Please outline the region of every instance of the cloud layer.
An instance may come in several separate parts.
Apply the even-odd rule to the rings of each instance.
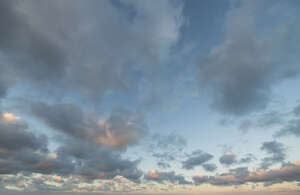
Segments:
[[[278,183],[287,182],[299,182],[300,178],[300,168],[299,164],[295,163],[294,165],[293,163],[288,166],[283,167],[266,171],[265,170],[249,171],[248,168],[244,167],[232,169],[227,173],[222,174],[215,176],[194,176],[193,181],[198,185],[208,183],[212,185],[221,186],[235,185],[239,185],[247,183],[264,183],[267,185]]]
[[[286,2],[281,5],[280,1],[271,3],[267,1],[252,1],[233,4],[233,8],[227,13],[224,27],[225,31],[224,42],[214,48],[208,57],[199,64],[199,72],[200,86],[207,87],[213,96],[213,106],[218,110],[224,113],[239,115],[263,109],[267,106],[270,100],[271,90],[272,86],[282,80],[295,76],[299,70],[296,54],[299,49],[299,39],[297,35],[300,29],[296,27],[297,15],[293,7]],[[261,22],[267,22],[281,16],[290,22],[278,22],[273,25],[265,25],[265,30],[261,33]],[[277,9],[276,6],[283,6],[291,13],[287,15]]]

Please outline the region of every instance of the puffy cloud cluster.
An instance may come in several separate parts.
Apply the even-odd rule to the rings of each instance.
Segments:
[[[120,152],[114,150],[114,146],[102,147],[98,146],[97,143],[92,143],[84,137],[80,138],[76,137],[76,134],[71,134],[74,136],[67,138],[65,138],[63,143],[52,154],[48,149],[48,143],[46,135],[37,136],[29,131],[26,122],[18,121],[18,117],[10,113],[1,114],[0,123],[1,134],[0,139],[1,143],[0,144],[0,174],[10,174],[25,173],[29,174],[34,173],[66,175],[76,175],[81,178],[89,180],[98,179],[111,179],[119,175],[123,176],[133,181],[138,182],[143,173],[136,167],[140,160],[130,161],[132,160],[123,159]],[[66,123],[66,126],[71,125]]]
[[[240,159],[238,159],[236,155],[234,153],[230,152],[224,154],[219,158],[219,162],[224,165],[226,166],[230,166],[236,164],[250,163],[251,162],[255,160],[256,159],[253,154],[248,154],[244,157],[243,157]]]
[[[115,177],[114,179],[105,181],[101,180],[95,180],[94,182],[84,181],[79,178],[75,176],[64,177],[55,175],[35,174],[29,176],[20,174],[13,176],[12,175],[0,177],[1,187],[8,186],[13,189],[20,190],[22,194],[28,191],[34,194],[36,190],[40,194],[41,192],[45,193],[52,192],[58,192],[62,194],[68,190],[70,194],[74,194],[69,191],[85,192],[121,192],[119,191],[128,192],[133,192],[141,189],[134,183],[120,176]],[[8,195],[9,194],[15,191],[9,191]],[[1,193],[5,193],[2,190]]]
[[[0,113],[0,174],[15,174],[21,172],[29,173],[29,174],[33,172],[38,173],[43,173],[48,174],[52,173],[67,174],[72,172],[73,168],[72,164],[68,164],[68,163],[56,158],[56,156],[51,154],[48,150],[48,146],[47,145],[48,141],[46,136],[44,135],[37,136],[29,131],[27,123],[19,121],[19,117],[16,116],[11,113]]]
[[[236,155],[231,152],[227,153],[226,153],[220,157],[219,162],[222,164],[227,165],[231,165],[237,162]]]
[[[247,167],[243,167],[234,169],[232,169],[227,173],[222,174],[214,176],[193,176],[193,180],[196,185],[207,183],[213,185],[220,186],[235,185],[239,185],[249,183],[265,183],[269,185],[272,184],[286,182],[298,182],[300,179],[300,165],[296,162],[276,169],[266,170],[262,170],[262,169],[254,171],[249,171]]]
[[[293,111],[294,118],[288,121],[288,123],[282,127],[280,131],[278,131],[275,135],[280,137],[281,136],[293,135],[297,137],[299,137],[300,135],[300,104],[296,106]]]
[[[145,175],[145,179],[152,181],[159,182],[157,183],[170,182],[176,184],[191,184],[191,182],[187,181],[184,176],[180,175],[178,175],[174,172],[173,171],[169,172],[165,172],[157,170],[152,170]]]
[[[256,117],[251,116],[250,119],[243,120],[239,125],[239,129],[243,132],[247,132],[249,129],[256,128],[262,128],[273,127],[277,125],[280,125],[285,122],[284,117],[285,119],[286,114],[279,112],[273,110],[265,113],[259,114],[258,113]],[[256,119],[253,119],[254,118]]]
[[[72,173],[74,175],[78,175],[81,179],[85,180],[104,179],[111,179],[118,175],[126,178],[135,182],[139,182],[140,177],[142,176],[142,172],[137,167],[139,160],[132,161],[130,160],[124,159],[121,157],[121,153],[112,151],[111,149],[95,147],[95,145],[84,142],[80,140],[75,140],[71,139],[62,146],[57,149],[57,157],[65,162],[69,162],[74,164],[74,169]]]
[[[213,155],[210,154],[202,151],[200,150],[195,150],[197,151],[193,151],[189,156],[188,154],[188,159],[182,162],[182,167],[185,169],[193,169],[197,166],[198,166],[202,165],[205,170],[209,171],[213,171],[217,168],[215,164],[206,164],[206,162],[207,162],[213,158]]]
[[[272,141],[268,142],[264,142],[261,147],[261,150],[266,152],[266,153],[270,154],[270,157],[266,157],[262,159],[261,168],[266,169],[272,165],[278,163],[283,163],[286,157],[286,150],[283,144],[279,142],[275,141]]]
[[[132,114],[123,110],[117,111],[110,116],[105,120],[97,120],[97,118],[85,113],[77,106],[70,104],[55,104],[53,105],[40,103],[32,105],[32,113],[35,115],[56,131],[63,134],[66,138],[61,141],[61,145],[56,151],[58,159],[74,164],[74,170],[72,174],[78,175],[85,179],[111,179],[118,175],[123,176],[137,182],[142,175],[141,171],[137,169],[138,160],[132,161],[121,158],[121,152],[129,146],[137,143],[146,132],[146,125],[142,118],[136,117]]]
[[[57,131],[76,138],[88,141],[100,146],[105,146],[118,149],[126,148],[126,147],[137,143],[140,138],[146,133],[146,124],[142,117],[137,116],[125,110],[119,110],[114,112],[105,120],[100,120],[93,116],[86,114],[78,107],[72,104],[52,104],[38,103],[31,106],[32,113],[43,121],[52,128]]]

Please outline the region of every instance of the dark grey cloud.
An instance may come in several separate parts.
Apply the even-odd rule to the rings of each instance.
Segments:
[[[153,2],[121,1],[118,5],[110,1],[91,1],[83,3],[79,1],[53,1],[49,2],[21,1],[0,2],[0,23],[3,27],[0,31],[0,98],[4,97],[15,84],[29,85],[33,92],[37,91],[42,94],[48,87],[55,92],[59,91],[63,97],[86,96],[98,100],[106,94],[111,92],[132,90],[139,93],[139,78],[143,77],[147,82],[152,83],[152,76],[159,72],[162,59],[168,58],[170,50],[179,39],[180,29],[183,24],[182,15],[182,5],[169,1]],[[118,175],[123,176],[133,181],[137,182],[143,173],[137,167],[139,160],[131,161],[121,157],[122,153],[128,146],[135,145],[145,133],[146,127],[144,119],[137,115],[123,110],[115,111],[104,120],[86,113],[73,104],[56,104],[32,103],[31,111],[38,119],[57,132],[61,133],[58,142],[57,150],[52,153],[48,152],[46,139],[27,132],[27,125],[23,122],[0,128],[5,128],[0,146],[6,147],[2,152],[13,151],[0,167],[2,172],[13,173],[21,172],[68,175],[75,175],[88,180],[105,178],[110,179]],[[54,190],[53,186],[49,186],[44,184],[39,185],[41,189]],[[132,9],[134,14],[127,12]]]
[[[215,164],[211,163],[205,163],[207,164],[202,164],[202,166],[205,171],[212,172],[216,170],[217,168],[217,166]]]
[[[48,148],[48,138],[44,135],[38,136],[32,133],[28,129],[28,125],[18,117],[10,113],[0,113],[0,174],[14,174],[23,173],[30,174],[34,173],[49,174],[53,174],[65,176],[77,176],[84,180],[107,179],[111,179],[117,176],[122,176],[134,182],[139,182],[143,173],[137,167],[140,161],[141,160],[129,160],[121,157],[122,152],[111,147],[101,147],[87,139],[81,139],[80,137],[72,136],[63,136],[60,140],[58,147],[55,151],[50,152]],[[64,125],[59,122],[57,127],[63,127],[67,129],[73,125]],[[78,131],[72,131],[75,135]],[[46,109],[45,112],[50,111]],[[66,118],[66,122],[69,122]]]
[[[252,162],[256,160],[256,157],[252,154],[247,154],[247,155],[239,160],[240,165],[241,164],[244,163],[248,163]]]
[[[157,170],[152,170],[145,175],[145,179],[149,180],[150,181],[154,181],[160,183],[168,182],[180,184],[191,184],[191,182],[186,180],[183,175],[177,175],[174,171],[168,172],[164,172]]]
[[[172,154],[174,153],[164,152],[162,153],[153,153],[152,156],[159,160],[161,160],[161,162],[166,161],[175,161],[176,159],[176,157]]]
[[[282,143],[275,141],[271,141],[269,142],[264,142],[261,147],[260,149],[270,155],[269,157],[266,157],[262,159],[261,168],[266,169],[270,167],[272,165],[278,163],[282,163],[285,161],[286,155],[286,149]]]
[[[254,155],[249,153],[243,156],[245,157],[239,158],[235,154],[231,152],[226,152],[228,153],[224,153],[219,159],[219,162],[223,165],[228,166],[235,165],[239,165],[252,162],[256,160],[255,156]]]
[[[247,119],[242,121],[239,125],[239,129],[243,132],[247,132],[249,130],[253,128],[260,128],[273,127],[276,125],[280,125],[284,123],[286,114],[275,111],[270,111],[265,113],[259,114],[256,115],[258,116],[251,116],[251,119]]]
[[[157,162],[158,167],[162,169],[172,168],[170,167],[172,166],[168,163],[159,161],[160,162]]]
[[[29,81],[47,81],[47,85],[43,82],[30,82],[31,86],[50,87],[55,91],[57,85],[63,88],[64,94],[71,91],[97,100],[109,92],[118,91],[137,90],[138,84],[135,76],[137,72],[147,75],[153,73],[160,65],[160,60],[169,56],[170,49],[178,41],[180,34],[180,29],[184,22],[182,18],[182,5],[173,3],[169,1],[155,2],[121,1],[119,6],[110,1],[93,1],[85,2],[68,0],[63,2],[55,0],[50,2],[20,1],[13,0],[0,2],[0,23],[3,27],[0,33],[0,57],[1,63],[0,96],[7,94],[7,89],[17,83],[23,83]],[[132,9],[135,14],[127,11]],[[111,19],[108,23],[107,18]]]
[[[72,174],[80,177],[85,180],[106,179],[111,179],[119,175],[138,183],[142,173],[137,167],[139,160],[132,161],[121,158],[121,152],[129,146],[137,143],[145,133],[146,126],[142,118],[136,117],[131,113],[124,110],[119,110],[112,113],[106,120],[101,120],[90,114],[85,113],[78,106],[71,104],[54,104],[36,103],[31,106],[32,113],[50,127],[64,135],[59,141],[61,146],[56,149],[57,159],[72,164],[74,168]]]
[[[68,63],[65,53],[65,49],[62,43],[62,36],[56,31],[63,25],[56,19],[56,25],[52,25],[49,23],[51,19],[47,13],[40,14],[38,18],[33,18],[32,15],[39,14],[32,1],[25,2],[12,0],[13,1],[2,1],[0,4],[0,23],[2,27],[0,34],[0,57],[1,63],[0,96],[5,96],[7,89],[20,80],[38,80],[38,81],[61,78],[63,76]],[[61,10],[56,10],[55,17],[57,18],[61,18],[61,22],[69,24],[71,23],[66,20],[66,12],[61,12]],[[52,3],[49,3],[49,9],[53,8]],[[40,19],[42,21],[36,21]]]
[[[112,179],[117,176],[122,176],[130,180],[135,182],[139,182],[140,177],[142,176],[142,172],[136,167],[141,160],[137,160],[131,161],[132,160],[123,159],[120,152],[116,152],[111,150],[107,148],[100,148],[90,143],[76,139],[70,139],[66,141],[65,140],[64,144],[57,149],[57,158],[66,161],[73,162],[75,165],[74,171],[72,173],[73,175],[77,175],[86,180],[105,179]]]
[[[283,125],[283,126],[279,131],[275,133],[275,136],[278,137],[290,135],[293,135],[297,137],[300,137],[300,105],[297,105],[293,110],[293,112],[294,118],[289,120],[287,123],[288,124]]]
[[[52,173],[63,174],[67,174],[71,172],[73,168],[72,163],[68,164],[68,162],[61,161],[58,159],[54,158],[48,150],[48,140],[46,136],[42,135],[38,136],[32,133],[28,129],[28,125],[24,122],[12,119],[10,117],[6,117],[1,112],[0,121],[0,160],[0,174],[16,174],[21,172],[28,173],[39,173],[48,174]]]
[[[108,91],[112,90],[124,91],[138,88],[137,83],[134,79],[134,75],[137,71],[141,73],[152,74],[156,70],[160,63],[160,59],[167,56],[171,47],[179,39],[180,27],[182,26],[181,13],[181,8],[168,1],[152,3],[143,3],[136,1],[122,1],[123,6],[127,6],[136,13],[133,15],[129,15],[126,10],[118,9],[112,6],[110,1],[106,2],[97,2],[96,6],[98,5],[101,12],[97,9],[91,9],[94,14],[98,16],[97,18],[92,17],[91,21],[94,26],[88,31],[84,30],[85,39],[82,43],[87,43],[82,47],[87,51],[80,55],[81,50],[74,51],[79,54],[77,60],[85,64],[82,66],[76,66],[71,71],[72,77],[70,81],[85,93],[93,97],[101,96]],[[108,23],[106,19],[109,15],[111,21]],[[166,19],[163,23],[162,18]]]
[[[205,163],[213,158],[213,155],[210,154],[202,151],[200,150],[195,150],[197,151],[193,151],[189,156],[188,154],[188,159],[182,162],[182,167],[185,169],[193,169],[197,166],[203,165]],[[207,169],[207,166],[211,166],[210,165],[206,165],[206,167]]]
[[[43,103],[36,103],[31,106],[32,113],[43,121],[52,128],[69,136],[90,141],[97,145],[120,149],[126,148],[127,146],[136,144],[146,133],[146,124],[142,117],[136,116],[132,113],[123,110],[119,110],[112,113],[107,119],[103,120],[97,119],[96,117],[83,112],[80,108],[73,104],[53,104],[51,105]]]
[[[200,85],[208,90],[213,95],[213,107],[222,112],[236,115],[240,115],[264,109],[268,104],[273,85],[285,79],[295,76],[299,71],[296,54],[299,49],[299,43],[300,39],[297,35],[300,31],[296,24],[299,18],[293,6],[286,2],[284,7],[291,13],[282,24],[279,20],[272,25],[264,25],[265,29],[264,33],[261,33],[261,25],[265,23],[269,23],[270,18],[273,22],[275,17],[282,16],[282,12],[277,9],[272,9],[280,2],[254,1],[250,1],[232,5],[233,8],[227,13],[225,21],[225,38],[224,42],[213,49],[208,57],[199,64],[199,71]]]
[[[292,165],[282,167],[277,169],[273,169],[266,171],[260,171],[262,170],[254,171],[249,171],[247,167],[241,167],[236,169],[232,169],[227,173],[220,174],[215,176],[193,176],[193,180],[196,185],[200,185],[206,183],[213,185],[219,186],[223,186],[240,185],[248,183],[263,183],[266,185],[272,185],[277,183],[288,182],[298,182],[300,179],[300,166],[296,164],[290,164]]]
[[[294,115],[296,116],[300,116],[300,104],[296,106],[293,110]]]
[[[12,122],[8,121],[3,117],[2,113],[0,113],[0,130],[1,128],[0,134],[1,132],[0,141],[0,147],[6,150],[13,151],[29,148],[31,149],[38,150],[40,149],[46,152],[47,148],[46,144],[48,139],[44,136],[37,137],[32,133],[27,131],[28,126],[25,122],[21,122],[13,121]]]
[[[226,153],[219,158],[219,162],[224,165],[229,166],[234,164],[238,162],[237,159],[236,155],[230,152],[231,153]]]
[[[300,119],[292,119],[294,120],[290,120],[286,126],[285,126],[279,131],[274,135],[278,136],[282,136],[293,135],[297,137],[300,137]]]

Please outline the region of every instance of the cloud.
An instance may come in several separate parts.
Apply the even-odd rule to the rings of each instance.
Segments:
[[[171,48],[176,44],[180,36],[180,29],[184,22],[182,15],[182,5],[171,1],[155,2],[123,1],[116,3],[109,1],[96,1],[84,2],[67,0],[63,2],[55,0],[48,3],[41,2],[37,3],[31,0],[24,2],[12,1],[0,3],[0,22],[3,26],[0,36],[0,57],[1,63],[0,96],[5,96],[8,89],[18,83],[31,82],[30,87],[51,87],[55,91],[57,85],[64,89],[65,93],[75,92],[82,96],[86,96],[97,100],[112,91],[126,91],[130,90],[137,91],[138,85],[136,74],[150,75],[159,68],[163,59],[168,58]],[[111,18],[108,23],[107,18]]]
[[[187,143],[186,139],[182,136],[178,134],[174,133],[169,133],[171,134],[165,135],[157,134],[153,135],[152,140],[155,141],[151,143],[151,147],[155,147],[161,149],[165,149],[182,151],[187,144]]]
[[[61,161],[49,152],[48,147],[48,140],[46,136],[42,135],[38,136],[28,131],[28,125],[24,121],[12,120],[12,118],[19,118],[11,113],[9,114],[5,113],[0,115],[0,174],[14,174],[22,172],[29,173],[56,173],[63,174],[70,173],[73,168],[72,164],[67,164],[67,162]]]
[[[111,179],[119,175],[138,183],[142,173],[137,167],[140,161],[138,160],[131,161],[121,157],[121,153],[129,146],[136,144],[143,136],[146,132],[146,125],[143,119],[131,113],[124,110],[117,110],[105,119],[100,120],[95,116],[82,111],[81,108],[73,104],[52,104],[38,103],[30,105],[32,113],[50,127],[63,135],[59,141],[60,146],[56,150],[57,159],[75,166],[71,174],[76,175],[85,180],[106,179]]]
[[[295,116],[300,116],[300,104],[298,105],[294,108],[293,112]]]
[[[186,139],[182,136],[178,134],[174,133],[171,133],[166,135],[160,134],[155,134],[150,137],[149,143],[147,146],[148,151],[150,152],[153,157],[157,159],[157,165],[161,168],[168,168],[171,166],[170,163],[172,161],[176,161],[183,156],[183,151],[187,144],[187,143]]]
[[[45,18],[50,12],[42,14],[37,13],[39,9],[34,9],[34,5],[33,1],[23,2],[19,2],[12,0],[14,1],[0,2],[0,21],[3,30],[0,33],[0,52],[1,68],[0,91],[0,96],[5,96],[7,92],[7,89],[19,81],[24,79],[33,81],[38,80],[47,80],[55,78],[59,78],[63,75],[68,64],[63,45],[62,36],[57,31],[63,25],[60,22],[71,24],[67,21],[65,21],[64,13],[57,10],[54,17],[62,20],[55,20],[57,25],[52,25],[55,23],[50,23],[51,17]],[[40,17],[32,18],[30,14],[39,14]],[[49,9],[53,9],[53,3],[49,4]],[[36,20],[43,20],[43,22]]]
[[[124,110],[120,110],[113,113],[105,120],[100,120],[93,116],[85,113],[78,107],[73,104],[54,104],[36,103],[31,106],[32,113],[39,118],[56,131],[61,132],[69,136],[90,141],[97,145],[118,149],[122,149],[135,144],[146,134],[146,123],[142,118]]]
[[[279,142],[275,141],[271,141],[269,142],[264,142],[261,147],[260,149],[270,155],[270,157],[266,157],[262,159],[261,168],[266,169],[270,167],[272,165],[278,163],[283,163],[286,157],[286,150],[283,144]]]
[[[157,162],[158,167],[162,169],[166,169],[171,167],[172,166],[168,163],[159,161],[160,162]]]
[[[208,164],[202,164],[203,169],[209,172],[213,172],[214,171],[218,168],[217,167],[215,164],[211,163],[206,163]]]
[[[255,157],[253,154],[246,154],[245,157],[243,157],[239,159],[238,158],[236,155],[231,152],[228,152],[224,154],[219,158],[219,162],[224,165],[226,166],[230,166],[236,164],[240,164],[249,163],[257,159]]]
[[[207,89],[213,97],[213,107],[223,113],[233,114],[237,116],[264,109],[268,105],[273,86],[283,80],[295,76],[299,70],[297,55],[296,53],[299,49],[299,40],[298,36],[300,29],[295,25],[299,19],[296,10],[288,2],[280,4],[280,2],[270,3],[266,1],[250,1],[237,3],[232,5],[232,9],[227,13],[224,26],[225,30],[225,38],[224,42],[212,49],[210,55],[199,64],[199,74],[200,86]],[[286,9],[288,15],[276,8],[279,4]],[[273,20],[278,17],[285,18],[284,23],[278,19],[275,23],[269,24]],[[261,29],[264,25],[264,30]]]
[[[289,166],[285,166],[280,168],[268,170],[268,171],[264,170],[250,171],[245,167],[238,168],[236,169],[232,169],[227,173],[222,174],[214,176],[194,176],[193,179],[194,183],[197,185],[208,183],[212,185],[221,186],[236,185],[240,185],[248,183],[264,183],[271,184],[286,182],[296,182],[300,180],[300,166],[297,164],[290,164]]]
[[[231,152],[227,152],[229,153],[226,153],[219,158],[219,162],[224,165],[229,166],[233,164],[237,163],[237,159],[236,155]]]
[[[106,148],[100,148],[88,142],[75,139],[70,139],[66,141],[56,150],[57,158],[63,161],[72,162],[75,164],[75,168],[72,174],[78,176],[82,179],[86,180],[105,179],[111,179],[117,176],[122,176],[130,180],[135,182],[139,182],[140,177],[142,176],[142,172],[137,168],[138,163],[139,165],[140,160],[135,160],[133,161],[122,158],[120,152],[115,152],[110,149]]]
[[[276,136],[280,136],[293,135],[297,137],[299,137],[300,135],[300,119],[296,119],[294,120],[290,120],[287,125],[280,130],[280,131],[275,134]]]
[[[267,128],[273,127],[276,125],[280,125],[284,123],[285,122],[284,118],[286,115],[286,114],[275,111],[270,111],[268,112],[260,114],[257,114],[257,118],[253,119],[255,117],[251,116],[251,119],[244,120],[240,123],[239,128],[242,132],[247,132],[249,129],[254,128]]]
[[[256,157],[252,154],[248,153],[250,154],[248,154],[244,157],[239,160],[239,162],[240,164],[245,163],[249,163],[254,161],[255,159],[256,161]]]
[[[293,113],[295,118],[292,119],[287,122],[279,131],[275,133],[275,136],[278,137],[290,135],[295,135],[293,136],[299,137],[300,135],[300,105],[297,105],[294,109],[292,113]]]
[[[44,111],[48,114],[49,123],[58,127],[63,127],[65,131],[70,130],[74,136],[62,136],[56,151],[50,152],[48,148],[48,138],[44,135],[37,136],[29,131],[27,123],[22,120],[17,116],[11,113],[0,113],[0,174],[14,174],[23,173],[30,174],[34,173],[49,174],[56,174],[62,176],[77,176],[84,180],[107,179],[111,179],[117,176],[121,176],[138,183],[143,173],[137,167],[141,160],[129,160],[121,157],[121,152],[113,147],[104,147],[105,145],[100,146],[96,143],[94,143],[87,137],[82,138],[75,136],[79,133],[77,128],[84,123],[76,116],[82,116],[72,109],[68,109],[69,113],[65,113],[65,108],[61,105],[62,111],[60,112],[67,115],[55,115],[63,118],[64,122],[50,114],[58,114],[57,110],[50,110],[46,108]],[[114,127],[122,127],[123,121],[120,122],[118,118],[109,118],[110,122],[115,122]],[[74,118],[74,123],[79,122],[76,124],[68,124],[70,121],[68,117]],[[122,145],[123,148],[128,145]]]
[[[42,136],[41,137],[37,137],[33,134],[27,131],[24,131],[29,127],[26,123],[21,121],[13,120],[13,118],[17,118],[17,116],[16,116],[11,113],[0,113],[0,124],[1,132],[0,130],[1,135],[0,137],[1,141],[0,144],[3,154],[8,154],[12,151],[24,149],[29,148],[27,149],[39,150],[37,149],[47,150],[46,146],[44,145],[46,140],[45,141],[46,138]]]
[[[180,184],[190,184],[192,183],[186,180],[185,180],[184,176],[180,175],[176,175],[175,172],[164,172],[157,170],[153,170],[149,172],[148,173],[145,177],[145,179],[152,181],[155,181],[159,183],[168,182]]]
[[[201,165],[202,165],[213,158],[213,155],[210,154],[202,151],[200,150],[194,150],[189,156],[188,154],[188,159],[182,162],[182,167],[185,169],[194,169],[194,167]],[[210,165],[206,165],[205,164],[206,168],[211,168],[211,166]]]

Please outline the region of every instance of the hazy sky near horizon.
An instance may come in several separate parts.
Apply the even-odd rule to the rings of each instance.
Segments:
[[[62,0],[42,1],[1,0],[0,6],[0,194],[71,194],[96,192],[100,194],[249,194],[253,195],[284,194],[300,194],[300,92],[299,88],[300,54],[300,2],[296,0],[248,0],[200,1],[162,0],[158,1],[126,0]]]

